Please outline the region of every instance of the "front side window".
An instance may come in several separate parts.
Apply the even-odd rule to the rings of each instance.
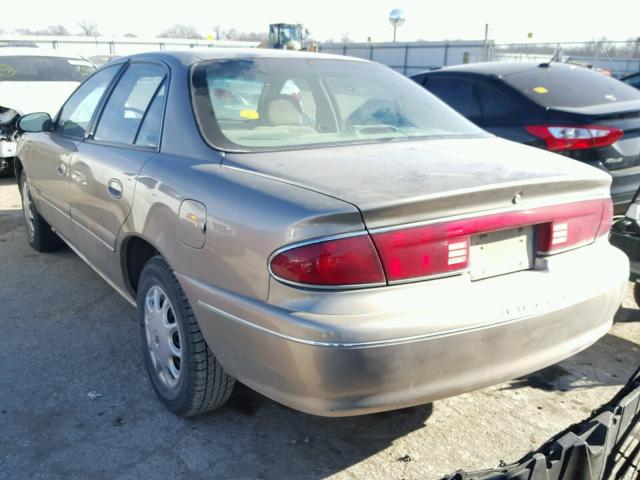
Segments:
[[[54,132],[79,139],[84,138],[88,130],[97,107],[106,90],[119,69],[119,66],[109,67],[97,72],[83,83],[72,95],[62,108]]]
[[[260,151],[303,148],[324,145],[335,145],[456,136],[480,136],[484,133],[411,80],[383,66],[367,62],[321,59],[307,59],[258,58],[207,61],[196,65],[192,72],[193,104],[199,127],[204,137],[215,147],[231,151]]]
[[[154,98],[161,88],[165,75],[165,70],[160,64],[134,63],[128,67],[111,94],[100,117],[94,136],[94,140],[129,145],[133,145],[148,108]]]

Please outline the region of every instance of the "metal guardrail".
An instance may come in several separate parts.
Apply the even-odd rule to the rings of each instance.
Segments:
[[[471,472],[458,471],[442,480],[615,480],[637,480],[640,476],[640,369],[638,369],[627,384],[612,400],[595,411],[589,419],[572,426],[555,436],[536,451],[529,453],[518,462],[493,469]]]

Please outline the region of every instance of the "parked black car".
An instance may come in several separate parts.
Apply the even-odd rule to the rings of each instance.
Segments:
[[[476,124],[500,137],[550,150],[584,162],[609,172],[613,176],[612,193],[616,214],[624,212],[640,183],[640,92],[620,81],[582,67],[559,63],[509,62],[490,62],[449,67],[418,74],[411,77]]]
[[[636,72],[636,73],[631,74],[620,79],[623,81],[623,82],[635,88],[640,90],[640,72]]]

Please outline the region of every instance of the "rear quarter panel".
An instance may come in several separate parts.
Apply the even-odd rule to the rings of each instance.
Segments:
[[[273,251],[287,244],[305,239],[360,230],[364,228],[359,211],[351,205],[327,196],[265,177],[224,167],[215,162],[200,161],[195,159],[159,154],[146,163],[138,179],[133,207],[120,238],[120,251],[124,251],[122,245],[132,235],[140,236],[150,242],[163,255],[174,270],[212,286],[253,298],[267,299],[269,285],[268,258]],[[200,249],[187,246],[178,238],[178,212],[184,199],[196,200],[206,205],[207,213],[205,246]]]

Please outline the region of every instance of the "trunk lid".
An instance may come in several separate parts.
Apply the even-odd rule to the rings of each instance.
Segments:
[[[549,152],[500,139],[492,138],[454,139],[381,143],[278,152],[227,154],[222,165],[266,176],[340,199],[356,206],[361,212],[367,228],[372,229],[509,207],[521,199],[521,206],[566,202],[588,197],[609,195],[610,176],[599,170]]]

